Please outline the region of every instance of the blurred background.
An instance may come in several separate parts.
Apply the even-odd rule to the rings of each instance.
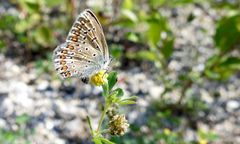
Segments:
[[[137,103],[121,110],[127,113],[127,119],[131,125],[128,133],[121,137],[108,137],[113,141],[119,144],[208,144],[233,144],[240,143],[240,47],[240,0],[124,0],[120,1],[114,0],[90,0],[86,1],[80,0],[0,0],[0,133],[0,143],[7,144],[33,144],[37,143],[52,144],[91,144],[89,131],[86,119],[88,113],[92,118],[95,127],[99,116],[102,102],[101,89],[90,85],[85,85],[77,78],[61,80],[54,69],[52,59],[52,53],[56,46],[65,41],[68,32],[78,14],[86,8],[90,8],[97,16],[102,24],[109,48],[111,54],[114,58],[112,65],[112,69],[118,72],[119,78],[118,86],[124,89],[125,95],[129,96],[134,95],[138,96]]]

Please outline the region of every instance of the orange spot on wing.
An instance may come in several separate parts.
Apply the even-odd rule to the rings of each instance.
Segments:
[[[77,36],[72,36],[70,39],[75,42],[79,41],[78,40]]]
[[[65,74],[66,78],[70,77],[71,75],[71,73],[70,72],[66,72]]]
[[[74,50],[74,47],[72,45],[68,45],[67,48],[71,49],[69,50]]]
[[[60,65],[65,65],[66,63],[66,61],[62,60],[60,61]]]
[[[67,71],[68,67],[67,66],[63,66],[61,69],[61,70],[66,71]]]
[[[60,55],[59,58],[62,59],[66,59],[66,56],[62,55]]]
[[[79,30],[77,29],[78,30],[73,30],[72,33],[77,36],[81,35],[80,34]]]
[[[79,30],[81,29],[81,27],[79,23],[77,23],[73,26]]]
[[[67,54],[68,51],[66,50],[62,50],[61,53],[66,54]]]

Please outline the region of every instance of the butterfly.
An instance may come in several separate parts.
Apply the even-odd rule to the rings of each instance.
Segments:
[[[84,83],[88,83],[90,77],[99,71],[107,68],[111,60],[110,59],[108,47],[105,39],[102,27],[99,21],[94,13],[89,9],[87,9],[80,13],[75,21],[72,26],[69,32],[65,42],[57,46],[53,53],[53,59],[55,68],[62,78],[76,77],[80,77]]]

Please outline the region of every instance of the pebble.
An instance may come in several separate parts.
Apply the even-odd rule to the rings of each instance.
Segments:
[[[81,119],[74,119],[70,121],[67,121],[67,122],[63,124],[63,135],[67,137],[69,139],[84,139],[90,136],[89,128],[87,124],[85,124],[86,120],[84,123]]]
[[[226,110],[229,112],[234,112],[234,110],[237,110],[240,106],[240,105],[239,101],[235,100],[231,100],[227,102],[226,106]]]
[[[37,89],[39,91],[43,91],[47,89],[49,85],[49,82],[46,80],[40,80],[42,81],[38,82],[36,90]]]

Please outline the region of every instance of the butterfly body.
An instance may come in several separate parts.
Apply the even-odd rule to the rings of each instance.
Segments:
[[[82,78],[86,83],[88,78],[92,75],[103,69],[107,69],[110,62],[109,53],[105,38],[103,32],[102,28],[99,22],[96,17],[91,10],[87,9],[78,16],[69,32],[65,42],[59,45],[54,51],[53,57],[54,61],[55,68],[58,72],[62,78],[67,78],[75,76]]]

